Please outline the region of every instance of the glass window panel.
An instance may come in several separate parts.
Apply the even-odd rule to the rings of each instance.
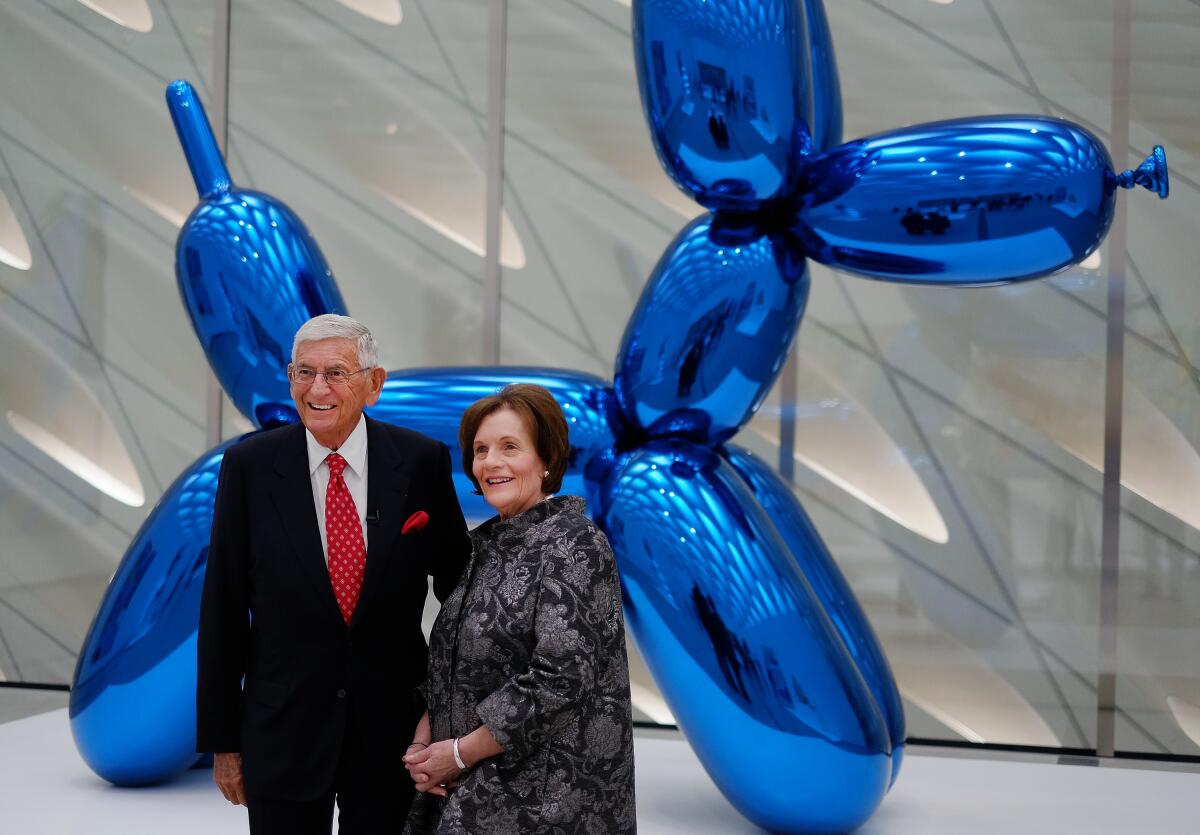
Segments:
[[[1144,192],[1127,194],[1128,222],[1124,276],[1126,286],[1120,566],[1118,585],[1117,710],[1115,747],[1120,752],[1197,755],[1200,751],[1200,658],[1194,648],[1200,635],[1200,613],[1194,603],[1200,590],[1200,517],[1195,496],[1200,495],[1200,376],[1195,365],[1200,349],[1200,289],[1195,281],[1200,250],[1200,146],[1196,141],[1200,112],[1200,90],[1186,79],[1195,77],[1197,17],[1194,3],[1165,0],[1147,6],[1135,5],[1131,27],[1129,122],[1130,148],[1124,166],[1138,166],[1155,143],[1167,146],[1172,191],[1169,200],[1146,199]]]
[[[668,242],[700,208],[674,187],[658,163],[642,115],[632,57],[628,8],[616,2],[544,4],[525,0],[509,3],[506,104],[505,207],[514,222],[527,259],[523,268],[506,267],[502,285],[504,306],[501,319],[502,361],[565,365],[609,377],[627,320],[648,276]]]
[[[1197,755],[1200,751],[1200,663],[1194,648],[1200,635],[1200,618],[1194,602],[1200,591],[1200,514],[1195,497],[1200,494],[1200,379],[1190,361],[1195,349],[1195,326],[1175,318],[1171,297],[1178,298],[1184,307],[1196,304],[1196,288],[1187,293],[1182,289],[1196,269],[1176,265],[1175,258],[1193,244],[1183,238],[1162,249],[1147,248],[1132,234],[1132,223],[1126,266],[1128,328],[1125,343],[1124,420],[1122,430],[1122,501],[1120,566],[1118,589],[1117,708],[1116,745],[1117,751]],[[1173,185],[1172,203],[1182,197],[1176,208],[1195,197],[1195,189],[1185,182]],[[1141,334],[1145,330],[1159,337],[1151,340]]]
[[[202,451],[205,363],[180,303],[173,270],[175,234],[196,199],[162,98],[167,81],[182,76],[208,86],[212,70],[212,4],[203,0],[144,4],[58,1],[5,5],[0,11],[0,349],[7,358],[0,379],[0,525],[7,543],[0,561],[0,679],[68,683],[77,652],[107,582],[131,537],[168,484]]]
[[[466,14],[434,14],[406,2],[398,26],[355,10],[355,4],[238,3],[234,3],[230,69],[230,123],[234,181],[276,196],[296,211],[315,236],[334,273],[350,311],[372,328],[380,341],[383,365],[390,368],[478,362],[481,346],[479,289],[484,246],[485,158],[481,119],[466,91],[479,85],[478,70],[455,61],[468,52],[486,50],[485,36]],[[387,4],[356,4],[386,18]]]

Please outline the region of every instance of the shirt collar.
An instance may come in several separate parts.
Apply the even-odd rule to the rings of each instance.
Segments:
[[[353,431],[337,451],[346,461],[349,468],[357,475],[362,476],[365,467],[367,451],[367,437],[365,416],[360,415],[360,419]],[[305,429],[310,477],[332,451],[319,443],[307,428]]]

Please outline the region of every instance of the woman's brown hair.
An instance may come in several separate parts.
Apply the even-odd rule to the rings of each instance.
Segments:
[[[568,424],[561,408],[550,391],[540,385],[519,383],[506,386],[497,393],[478,400],[465,411],[460,423],[458,438],[464,471],[473,484],[478,495],[482,491],[473,473],[474,441],[480,425],[488,415],[505,408],[510,409],[520,417],[530,435],[538,455],[549,472],[542,482],[542,491],[548,494],[557,493],[561,488],[562,479],[569,462],[570,452]]]

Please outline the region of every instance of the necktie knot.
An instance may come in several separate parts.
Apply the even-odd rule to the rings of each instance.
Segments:
[[[347,464],[346,460],[339,454],[335,452],[329,455],[326,460],[330,472],[331,478],[335,479],[341,476]]]

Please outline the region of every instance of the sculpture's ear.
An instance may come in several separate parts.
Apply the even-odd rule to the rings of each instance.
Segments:
[[[795,190],[803,157],[812,151],[813,95],[810,74],[810,44],[805,41],[804,8],[795,0],[709,0],[705,3],[681,4],[675,0],[641,0],[633,4],[634,55],[643,108],[660,161],[678,187],[708,208],[753,211],[766,201],[788,196]],[[826,78],[832,65],[832,51],[825,49],[821,71]],[[828,99],[823,112],[830,116]]]
[[[812,123],[812,144],[814,153],[824,152],[841,144],[843,127],[842,104],[839,79],[830,29],[822,0],[804,0],[808,30],[808,44],[812,77],[813,118]]]

